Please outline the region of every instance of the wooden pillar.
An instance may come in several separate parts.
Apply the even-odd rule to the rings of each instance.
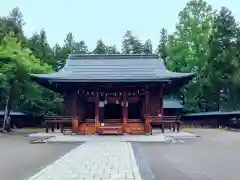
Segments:
[[[49,120],[45,121],[46,125],[46,133],[50,132],[49,131],[49,125],[48,121]]]
[[[140,97],[141,103],[141,120],[145,120],[145,108],[146,110],[145,105],[145,99],[142,97]]]
[[[161,116],[164,116],[164,112],[163,103],[163,85],[160,85],[159,95],[160,99],[160,112]]]
[[[83,122],[84,116],[84,108],[85,108],[84,106],[85,98],[83,94],[78,93],[77,102],[78,100],[77,105],[78,105],[77,108],[78,121],[78,125],[77,125],[79,133],[81,130],[82,132],[82,127],[81,127]]]
[[[149,104],[149,94],[148,90],[146,90],[145,95],[145,110],[146,116],[149,116],[149,107],[150,109]]]
[[[95,131],[97,134],[97,130],[99,126],[99,93],[98,90],[95,94]]]
[[[159,114],[161,115],[161,119],[164,120],[164,115],[163,100],[163,84],[160,85],[159,94],[159,101],[160,99],[159,103],[160,101],[159,106],[160,106],[159,109]],[[162,125],[161,130],[163,134],[164,132],[164,127],[165,129],[164,125],[166,124],[162,123]],[[171,129],[171,124],[170,126],[170,131]]]
[[[128,114],[127,99],[127,93],[125,92],[123,92],[123,99],[122,104],[123,102],[122,106],[123,104],[123,130],[125,134],[127,130],[127,124]]]
[[[72,99],[73,94],[67,93],[65,93],[63,94],[64,102],[63,101],[64,105],[62,111],[61,110],[61,115],[66,116],[71,116],[73,112],[73,97]]]
[[[78,104],[77,97],[77,93],[75,93],[71,96],[72,106],[71,110],[72,122],[72,131],[75,133],[79,132],[78,131],[78,117],[77,112]]]
[[[150,126],[149,111],[149,107],[150,109],[149,104],[149,93],[147,89],[145,92],[145,131],[146,133],[150,133],[151,129],[150,130]]]

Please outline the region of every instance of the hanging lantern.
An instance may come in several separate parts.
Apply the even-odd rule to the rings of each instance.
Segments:
[[[120,101],[116,100],[116,104],[119,104],[119,102]]]

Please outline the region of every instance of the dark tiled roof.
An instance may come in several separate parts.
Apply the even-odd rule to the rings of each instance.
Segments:
[[[177,78],[192,77],[194,73],[180,73],[172,72],[167,70],[164,65],[163,60],[159,59],[156,55],[85,55],[72,54],[68,58],[64,67],[58,72],[47,74],[35,74],[31,76],[42,79],[48,79],[52,81],[62,81],[85,82],[124,82],[128,81],[132,82],[151,81],[158,81],[169,80]]]
[[[22,112],[18,112],[12,111],[11,110],[10,115],[15,116],[22,116],[26,115],[26,114]],[[4,115],[4,111],[0,111],[0,116],[3,116]]]
[[[193,116],[212,116],[227,115],[240,115],[240,111],[238,110],[234,111],[215,111],[205,112],[193,113],[189,113],[182,116],[184,116],[188,117]]]
[[[173,108],[171,109],[179,109],[183,108],[182,103],[181,105],[180,101],[177,100],[165,99],[163,101],[163,108],[169,109]]]

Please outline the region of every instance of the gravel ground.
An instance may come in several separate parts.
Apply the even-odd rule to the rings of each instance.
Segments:
[[[9,134],[0,134],[0,180],[23,180],[33,175],[41,169],[45,167],[46,165],[50,164],[63,155],[79,145],[75,143],[73,144],[65,144],[67,143],[59,144],[33,144],[29,143],[34,139],[24,137],[24,133],[13,133]]]
[[[135,152],[136,158],[143,157],[147,160],[151,170],[155,176],[157,180],[219,180],[240,180],[240,173],[239,169],[240,165],[240,133],[236,132],[229,132],[220,130],[202,129],[196,129],[191,131],[201,136],[201,138],[193,140],[193,139],[184,140],[184,143],[167,144],[155,143],[133,143],[133,146],[137,146],[138,149],[141,149],[141,155],[137,155],[137,157]],[[139,164],[141,169],[142,164]]]

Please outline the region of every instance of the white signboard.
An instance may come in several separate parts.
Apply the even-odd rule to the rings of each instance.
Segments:
[[[100,101],[99,103],[99,107],[104,107],[104,103],[105,105],[104,101]]]

